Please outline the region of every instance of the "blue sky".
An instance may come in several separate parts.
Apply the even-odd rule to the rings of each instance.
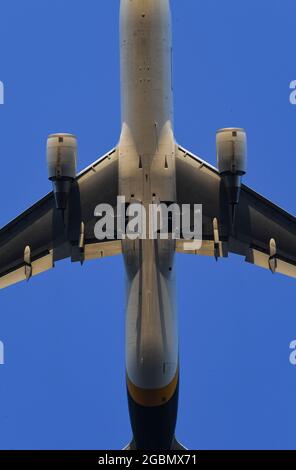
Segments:
[[[0,338],[5,344],[5,365],[0,367],[0,449],[116,449],[124,446],[131,436],[126,400],[124,360],[124,273],[121,258],[86,263],[82,268],[67,261],[58,263],[55,269],[29,282],[12,287],[0,293]],[[295,449],[295,403],[296,369],[289,362],[289,343],[296,338],[295,280],[261,270],[233,255],[217,263],[212,259],[178,255],[178,304],[180,327],[181,388],[177,436],[190,449]],[[74,132],[79,139],[79,170],[117,144],[120,128],[118,0],[1,0],[0,59],[0,79],[5,85],[5,104],[0,107],[1,204],[0,225],[4,225],[49,190],[45,156],[46,136],[53,132]],[[296,107],[289,103],[289,83],[296,78],[295,55],[295,25],[296,5],[293,0],[223,0],[172,0],[174,35],[174,84],[176,137],[179,143],[215,165],[215,133],[218,128],[230,126],[245,127],[248,133],[249,155],[246,183],[295,215],[296,127]]]

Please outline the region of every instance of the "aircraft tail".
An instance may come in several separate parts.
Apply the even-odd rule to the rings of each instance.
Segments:
[[[122,450],[124,450],[128,451],[133,450],[137,450],[136,447],[134,439]]]
[[[172,450],[187,450],[187,448],[185,448],[175,437],[173,443],[171,451]]]
[[[169,450],[187,450],[175,437],[173,441],[172,448]],[[128,451],[133,450],[137,450],[134,438],[123,450],[127,450]]]

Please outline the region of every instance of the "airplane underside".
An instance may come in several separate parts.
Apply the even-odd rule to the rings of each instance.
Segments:
[[[54,267],[57,262],[67,258],[82,264],[89,260],[118,255],[123,255],[126,271],[126,375],[128,402],[133,439],[126,450],[180,450],[185,448],[175,439],[178,406],[179,370],[178,322],[175,297],[175,253],[209,256],[217,260],[232,253],[242,256],[248,262],[275,273],[280,273],[296,278],[296,219],[292,216],[241,182],[247,170],[247,143],[245,130],[238,128],[221,129],[217,133],[217,169],[176,143],[173,126],[172,61],[171,17],[169,0],[120,0],[122,128],[119,145],[78,174],[76,169],[77,143],[75,135],[63,133],[49,135],[47,146],[48,175],[54,190],[0,230],[0,289],[22,281],[28,281]],[[102,214],[98,207],[107,206],[113,211],[112,222],[117,221],[118,196],[125,198],[125,207],[129,208],[135,203],[148,210],[151,204],[162,205],[175,204],[179,207],[189,207],[189,216],[194,219],[197,205],[202,206],[202,238],[199,245],[183,231],[173,240],[171,229],[167,239],[150,239],[150,229],[145,227],[145,237],[141,239],[122,239],[117,231],[98,237],[96,228]]]

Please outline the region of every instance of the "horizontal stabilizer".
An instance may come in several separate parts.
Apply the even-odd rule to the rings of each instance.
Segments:
[[[188,450],[175,438],[174,437],[172,448],[169,450]],[[136,445],[134,439],[122,450],[128,450],[126,451],[133,450],[137,450]]]
[[[174,437],[173,445],[171,450],[188,450],[175,438]]]

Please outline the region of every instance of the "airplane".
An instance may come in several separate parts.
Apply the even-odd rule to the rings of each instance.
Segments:
[[[247,133],[241,128],[220,129],[217,133],[217,169],[176,142],[173,125],[172,49],[171,12],[169,0],[120,0],[121,95],[122,127],[119,142],[114,148],[77,175],[76,169],[77,153],[77,141],[74,135],[63,133],[50,135],[47,144],[48,175],[54,190],[0,230],[0,287],[4,288],[21,281],[27,280],[54,267],[58,261],[67,258],[79,263],[116,255],[123,255],[126,272],[126,381],[129,411],[133,438],[125,450],[162,450],[185,449],[175,438],[178,405],[179,371],[178,321],[175,300],[175,253],[210,256],[217,259],[233,253],[243,256],[246,261],[275,273],[296,277],[296,218],[245,185],[242,180],[247,170]],[[202,244],[196,248],[195,240],[188,241],[182,233],[178,239],[122,238],[115,233],[114,237],[99,240],[93,233],[98,218],[94,209],[100,204],[107,204],[116,209],[118,195],[124,197],[128,206],[137,200],[147,209],[151,203],[202,205]]]

